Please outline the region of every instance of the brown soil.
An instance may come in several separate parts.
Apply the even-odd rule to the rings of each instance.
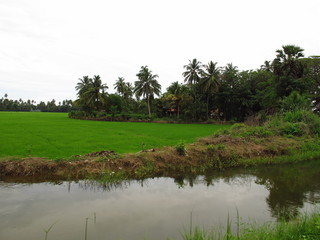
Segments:
[[[108,171],[113,172],[124,172],[127,177],[134,178],[141,178],[159,176],[170,176],[174,173],[199,173],[213,169],[244,166],[248,159],[270,157],[287,154],[290,149],[297,149],[299,146],[299,142],[292,139],[277,137],[247,139],[241,138],[235,138],[228,136],[202,138],[198,142],[185,146],[186,151],[186,155],[180,155],[177,151],[175,147],[167,147],[133,154],[119,155],[112,151],[104,151],[91,153],[84,155],[78,155],[67,161],[54,161],[43,158],[26,158],[18,161],[14,160],[4,161],[0,162],[0,176],[23,177],[32,177],[41,176],[48,179],[75,179],[84,178],[93,175],[98,176]]]

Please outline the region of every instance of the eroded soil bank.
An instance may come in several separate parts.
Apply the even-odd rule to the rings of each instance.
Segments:
[[[276,136],[261,138],[256,137],[246,138],[231,137],[229,134],[216,137],[210,137],[199,139],[196,143],[188,145],[182,145],[178,147],[166,147],[133,154],[120,155],[112,151],[105,151],[87,154],[82,156],[78,155],[64,160],[51,160],[43,158],[27,158],[19,160],[9,160],[0,162],[0,176],[7,178],[40,178],[44,180],[49,180],[56,179],[61,180],[70,179],[75,180],[85,178],[99,178],[109,181],[121,180],[131,178],[140,179],[149,177],[166,176],[172,177],[181,174],[201,174],[214,169],[223,169],[237,167],[247,167],[264,164],[288,163],[289,162],[316,159],[320,157],[320,150],[307,149],[308,143],[313,141],[312,139],[298,138],[289,138]]]

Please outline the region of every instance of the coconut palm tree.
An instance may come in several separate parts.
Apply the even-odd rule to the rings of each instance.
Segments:
[[[190,59],[188,65],[184,65],[184,67],[186,70],[186,71],[182,73],[183,77],[185,78],[184,81],[191,85],[195,84],[199,82],[201,78],[202,68],[201,70],[202,65],[201,62],[197,61],[197,59],[193,59],[192,62]]]
[[[86,75],[83,79],[79,79],[80,81],[77,85],[76,90],[77,88],[79,97],[78,102],[83,105],[90,107],[92,109],[99,111],[106,102],[107,93],[104,91],[108,88],[106,84],[103,84],[99,75],[94,75],[93,79],[89,78]]]
[[[179,119],[180,112],[181,108],[181,105],[183,105],[183,102],[191,101],[192,99],[192,97],[190,95],[190,90],[187,86],[187,85],[177,83],[179,82],[177,81],[175,82],[173,82],[167,89],[167,99],[169,96],[170,100],[174,101],[175,107],[177,110],[177,118]]]
[[[206,65],[204,65],[205,70],[202,73],[202,77],[199,84],[200,84],[200,87],[202,90],[207,96],[207,117],[209,120],[209,104],[210,96],[218,91],[220,84],[219,80],[220,74],[220,68],[216,67],[217,63],[215,61],[215,63],[211,61]]]
[[[87,76],[83,76],[83,78],[79,78],[79,82],[77,83],[76,87],[75,87],[78,92],[77,93],[78,96],[80,97],[81,94],[86,91],[86,90],[89,86],[92,81],[92,79]]]
[[[116,89],[119,94],[123,97],[124,95],[125,90],[126,86],[125,79],[122,77],[118,77],[118,79],[114,85],[114,89]]]
[[[155,95],[159,96],[161,93],[161,86],[156,79],[157,77],[158,79],[158,75],[154,75],[153,76],[152,71],[149,70],[147,66],[142,66],[139,72],[136,76],[137,76],[139,80],[135,82],[134,92],[138,97],[142,96],[146,98],[147,103],[149,116],[151,116],[150,103],[151,98],[155,97],[153,96]]]
[[[133,91],[134,89],[131,83],[127,82],[126,82],[124,86],[123,99],[124,97],[125,102],[128,102],[131,97],[132,99],[133,93]]]

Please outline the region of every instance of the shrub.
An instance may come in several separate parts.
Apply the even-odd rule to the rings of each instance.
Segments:
[[[311,102],[309,98],[303,95],[300,95],[297,91],[293,91],[290,95],[282,99],[282,100],[280,103],[280,107],[283,113],[284,112],[292,111],[305,110],[311,110]]]
[[[186,150],[185,143],[182,141],[180,141],[176,147],[176,150],[179,155],[184,156],[186,155]]]

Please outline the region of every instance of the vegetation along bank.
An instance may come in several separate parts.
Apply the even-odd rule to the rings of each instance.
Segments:
[[[69,158],[50,160],[42,158],[26,158],[22,160],[0,161],[0,175],[5,176],[41,177],[56,179],[98,178],[110,182],[133,178],[137,179],[160,176],[174,176],[184,174],[202,174],[213,169],[223,169],[235,167],[248,167],[267,164],[289,163],[298,161],[320,159],[320,118],[310,111],[302,110],[289,111],[275,116],[267,120],[263,125],[251,126],[244,124],[236,124],[228,129],[222,129],[211,136],[202,138],[191,144],[180,143],[175,146],[144,150],[138,153],[121,154],[111,151],[104,151],[81,155],[76,155]]]

